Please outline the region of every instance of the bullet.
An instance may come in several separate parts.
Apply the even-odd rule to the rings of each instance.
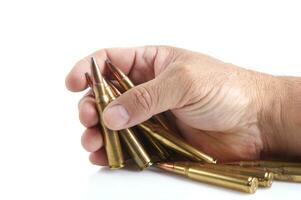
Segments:
[[[224,172],[229,173],[243,175],[255,177],[258,179],[258,185],[261,187],[271,187],[274,177],[274,176],[273,172],[267,170],[255,168],[247,168],[238,166],[234,166],[215,164],[207,164],[195,163],[191,163],[191,165],[199,166],[203,168],[206,168],[220,171],[222,173]]]
[[[132,130],[133,129],[124,129],[119,131],[122,139],[123,139],[124,142],[131,157],[139,168],[141,170],[142,170],[152,165],[152,162],[150,157]]]
[[[112,74],[113,76],[118,82],[122,88],[126,91],[134,87],[135,86],[131,80],[117,67],[108,59],[105,61],[107,65],[109,70]],[[165,150],[163,146],[158,142],[150,135],[147,133],[145,133],[146,138],[157,152],[157,156],[158,155],[160,159],[165,160],[170,156],[167,150]],[[163,127],[167,128],[168,126],[160,116],[156,115],[153,117],[155,121],[162,125]]]
[[[129,128],[127,128],[119,131],[122,138],[127,148],[128,152],[133,159],[137,166],[142,170],[152,165],[151,159],[147,152],[136,136],[133,130]],[[111,91],[109,97],[111,100],[115,100],[115,98],[120,95],[119,94],[117,88],[115,88],[113,84],[109,82],[106,83],[110,86],[105,88]]]
[[[117,80],[124,90],[128,90],[134,87],[135,86],[132,82],[119,68],[114,65],[113,64],[108,58],[106,61],[105,61],[108,67],[108,68],[116,80]]]
[[[157,153],[157,155],[158,155],[160,159],[165,160],[169,157],[169,154],[161,144],[152,138],[153,137],[146,132],[144,132],[145,137],[148,139],[149,143],[153,146]],[[120,96],[121,94],[117,88],[110,82],[108,82],[113,92],[116,97]]]
[[[212,184],[232,189],[248,193],[255,193],[258,187],[258,179],[254,177],[250,176],[237,175],[228,173],[222,173],[219,171],[215,170],[187,164],[173,163],[157,163],[156,166],[161,169],[188,177],[189,178],[198,181]]]
[[[108,59],[105,61],[108,67],[108,68],[114,77],[119,83],[125,91],[130,89],[134,87],[135,86],[131,80],[117,67]],[[166,122],[163,115],[159,114],[155,115],[154,114],[153,118],[155,121],[167,130],[172,130],[170,126]]]
[[[208,155],[200,151],[176,136],[165,129],[164,129],[157,125],[147,121],[137,125],[137,127],[141,128],[143,130],[148,133],[159,141],[164,145],[169,148],[181,154],[187,158],[188,158],[195,161],[199,161],[203,162],[204,161],[208,163],[216,163],[216,160],[211,157]]]
[[[281,181],[296,182],[301,182],[301,168],[299,167],[282,167],[278,168],[262,168],[264,169],[273,173],[274,173],[274,179],[277,180]]]
[[[255,161],[245,161],[231,162],[225,163],[223,164],[230,165],[236,165],[244,167],[262,167],[271,168],[288,167],[301,167],[301,163],[295,162],[291,162],[273,161],[261,160],[257,160]]]
[[[257,168],[266,170],[272,172],[274,175],[274,180],[286,181],[293,182],[301,182],[301,163],[295,162],[272,161],[263,160],[258,160],[254,161],[241,161],[237,162],[225,163],[225,164],[233,166],[240,166],[246,168]]]
[[[118,132],[108,129],[104,124],[102,118],[102,114],[101,114],[110,101],[109,97],[107,94],[106,86],[104,82],[104,80],[101,74],[98,66],[94,58],[92,56],[91,61],[92,61],[91,68],[91,73],[92,77],[88,78],[88,74],[85,75],[89,84],[92,84],[92,88],[95,96],[96,106],[97,107],[101,132],[103,133],[104,139],[105,148],[108,160],[108,164],[111,169],[118,169],[124,167],[124,160]]]

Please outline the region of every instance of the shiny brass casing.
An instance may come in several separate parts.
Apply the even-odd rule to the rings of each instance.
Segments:
[[[228,173],[241,175],[250,176],[258,178],[258,185],[261,187],[271,187],[271,186],[273,182],[274,176],[273,172],[267,170],[261,169],[251,168],[247,168],[238,166],[234,166],[215,164],[205,164],[195,163],[191,163],[191,165],[199,166],[203,168],[206,168],[220,171],[221,173],[225,172]]]
[[[112,169],[118,169],[124,167],[124,160],[118,132],[113,130],[108,129],[104,124],[102,118],[102,114],[101,114],[107,105],[109,104],[110,100],[109,96],[107,95],[106,86],[104,85],[103,78],[100,73],[99,68],[94,58],[92,57],[91,62],[92,60],[91,71],[93,81],[92,88],[95,96],[95,100],[96,106],[98,113],[101,132],[103,133],[105,148],[107,156],[108,162],[109,167]]]
[[[136,126],[140,128],[144,131],[148,133],[159,141],[164,145],[169,148],[179,153],[192,160],[197,161],[204,161],[208,163],[215,163],[217,162],[213,158],[206,154],[198,150],[181,139],[170,133],[170,132],[163,128],[150,122],[146,122],[139,124]]]
[[[152,165],[151,159],[141,143],[139,141],[132,129],[128,128],[119,131],[122,138],[130,155],[133,159],[139,168],[142,170]],[[119,96],[118,90],[109,82],[107,82],[109,86],[105,88],[109,91],[109,98],[114,101],[115,97]]]
[[[236,162],[226,163],[225,164],[232,166],[240,166],[246,168],[256,168],[266,170],[272,172],[274,175],[274,180],[286,181],[293,182],[301,182],[301,163],[295,162],[276,161],[264,160],[258,160],[254,161],[240,161]]]
[[[93,89],[95,95],[96,105],[98,112],[101,132],[103,133],[104,139],[105,148],[108,160],[109,167],[112,169],[118,169],[124,167],[124,160],[118,132],[113,130],[108,129],[104,124],[102,119],[102,115],[101,114],[105,107],[109,102],[109,99],[107,95],[103,95],[100,93],[102,85],[95,85],[94,84]]]
[[[224,164],[231,165],[236,165],[244,167],[262,167],[271,168],[288,167],[301,167],[301,163],[293,162],[274,161],[263,160],[258,160],[254,161],[244,161],[232,162],[226,163]]]
[[[232,189],[248,193],[255,193],[258,187],[258,179],[254,177],[250,176],[239,175],[227,173],[222,173],[219,171],[207,168],[203,168],[198,166],[185,164],[173,163],[161,163],[157,164],[157,166],[162,169],[182,175],[195,180],[198,181],[212,184]]]
[[[125,91],[130,89],[134,87],[134,85],[132,81],[118,68],[114,65],[112,64],[110,60],[106,60],[106,65],[107,63],[108,68],[112,74],[115,79],[117,80],[120,85]],[[157,152],[157,154],[161,160],[166,160],[170,156],[167,150],[158,142],[149,134],[147,133],[148,132],[144,133],[147,139],[153,147]],[[160,116],[154,116],[153,118],[160,124],[164,127],[167,128],[168,126]]]
[[[278,168],[264,168],[264,169],[269,171],[273,173],[274,173],[274,179],[276,180],[292,182],[301,182],[301,167],[280,167]]]
[[[129,77],[124,74],[119,68],[114,65],[113,64],[110,60],[106,60],[106,62],[112,74],[119,83],[121,86],[125,91],[130,89],[134,87],[135,86],[131,80],[130,81]],[[153,119],[164,128],[168,130],[172,130],[171,129],[167,122],[165,121],[164,116],[158,114],[154,116],[153,115]]]

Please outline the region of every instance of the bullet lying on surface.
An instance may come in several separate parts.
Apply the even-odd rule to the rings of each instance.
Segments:
[[[277,180],[282,181],[297,182],[301,182],[301,163],[294,162],[274,161],[261,160],[257,161],[241,161],[237,162],[225,163],[226,165],[233,166],[240,166],[246,169],[253,168],[259,169],[271,172],[274,174],[274,179]]]
[[[209,164],[191,163],[191,165],[194,165],[199,166],[203,168],[206,168],[215,170],[223,172],[236,174],[250,176],[258,178],[258,185],[261,187],[271,187],[274,177],[274,173],[268,170],[252,168],[248,168],[237,166],[219,165]]]
[[[157,163],[156,166],[161,169],[178,174],[182,175],[187,177],[198,181],[212,184],[217,185],[236,190],[249,193],[253,193],[257,190],[258,184],[258,179],[254,177],[250,176],[239,175],[218,171],[213,169],[205,168],[196,165],[192,165],[186,162],[180,163]]]
[[[225,163],[223,164],[232,165],[236,165],[244,167],[265,167],[269,168],[286,167],[301,167],[301,163],[293,162],[276,161],[264,160],[257,160],[253,161],[245,161],[231,162]]]
[[[264,169],[264,170],[272,172],[274,175],[274,179],[277,180],[281,181],[296,182],[301,182],[301,167],[286,167],[270,168],[264,167],[266,168],[258,168],[260,169]]]

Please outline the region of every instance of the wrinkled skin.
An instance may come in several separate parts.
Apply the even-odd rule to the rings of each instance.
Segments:
[[[111,129],[118,130],[133,126],[146,120],[155,114],[170,110],[183,139],[220,161],[249,160],[258,159],[262,156],[288,156],[297,157],[301,155],[301,143],[300,122],[297,111],[301,111],[301,98],[295,98],[297,92],[301,96],[301,83],[300,78],[286,77],[278,77],[248,70],[218,60],[202,54],[178,48],[162,46],[149,46],[145,47],[121,49],[104,49],[96,52],[78,62],[66,78],[66,87],[72,91],[81,91],[88,87],[83,73],[90,71],[90,57],[94,56],[103,71],[105,58],[110,58],[112,62],[130,77],[137,86],[123,94],[107,106],[103,114],[104,123]],[[87,151],[91,152],[90,159],[92,163],[99,165],[106,165],[107,161],[104,150],[102,137],[97,127],[98,119],[93,97],[89,93],[80,100],[79,107],[80,122],[87,128],[82,137],[82,144]]]

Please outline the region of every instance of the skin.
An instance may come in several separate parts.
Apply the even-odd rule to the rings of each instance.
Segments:
[[[301,132],[301,78],[273,76],[241,68],[221,61],[203,54],[173,47],[161,46],[145,46],[147,47],[103,49],[94,53],[79,61],[73,68],[66,78],[66,86],[70,91],[77,92],[85,90],[87,85],[84,73],[90,71],[90,57],[94,56],[100,68],[104,69],[104,61],[108,58],[125,73],[126,73],[137,86],[123,94],[107,106],[103,113],[103,120],[107,127],[116,130],[131,127],[148,119],[155,114],[167,111],[172,112],[172,118],[179,130],[181,137],[196,147],[220,161],[251,160],[269,157],[282,157],[295,159],[301,157]],[[79,102],[79,117],[82,124],[87,128],[83,134],[81,139],[83,147],[90,152],[90,161],[97,165],[107,165],[107,160],[103,146],[103,139],[97,127],[98,121],[97,111],[95,107],[95,102],[89,91]]]

